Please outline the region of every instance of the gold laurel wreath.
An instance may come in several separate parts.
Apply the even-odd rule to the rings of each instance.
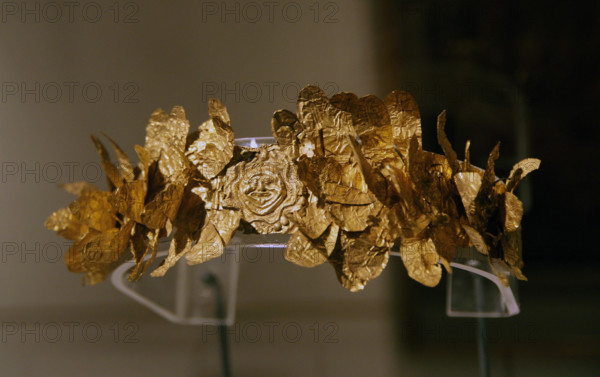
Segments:
[[[449,264],[457,247],[473,247],[488,257],[492,270],[507,286],[509,273],[522,280],[521,235],[522,204],[514,193],[521,180],[540,165],[539,159],[526,159],[516,164],[506,179],[497,179],[493,165],[499,154],[499,144],[491,152],[485,170],[470,165],[468,141],[463,162],[459,160],[444,132],[445,111],[437,119],[438,141],[445,155],[423,151],[421,140],[421,121],[418,107],[411,94],[395,90],[382,100],[372,95],[360,98],[345,91],[329,98],[317,86],[307,86],[299,94],[296,114],[284,109],[274,112],[271,127],[277,143],[253,148],[236,146],[226,107],[214,98],[209,101],[209,119],[191,134],[184,110],[176,105],[169,115],[159,109],[152,114],[146,130],[145,146],[134,146],[140,162],[135,166],[120,147],[107,136],[116,154],[117,164],[112,163],[107,150],[96,136],[92,136],[108,180],[108,191],[102,191],[87,182],[68,183],[61,186],[78,197],[68,206],[53,213],[44,224],[47,228],[74,242],[65,256],[69,271],[84,273],[84,284],[96,284],[121,263],[132,258],[136,264],[129,277],[133,281],[142,277],[156,256],[159,239],[172,236],[168,255],[150,275],[161,276],[184,256],[190,266],[220,256],[236,230],[263,234],[284,233],[291,235],[285,251],[286,260],[305,267],[311,267],[330,261],[342,285],[351,291],[362,290],[368,281],[378,276],[386,266],[391,248],[399,243],[399,252],[410,277],[427,286],[437,286],[442,274],[441,264],[451,273]]]

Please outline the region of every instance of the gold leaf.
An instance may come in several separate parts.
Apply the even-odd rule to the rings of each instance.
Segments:
[[[158,161],[158,166],[159,170],[164,177],[171,182],[179,182],[185,178],[183,174],[187,164],[187,160],[184,155],[186,143],[187,135],[189,131],[189,124],[184,109],[179,106],[174,106],[169,116],[159,108],[152,114],[148,125],[146,129],[146,135],[145,148],[149,153],[151,161]]]
[[[452,170],[452,175],[456,174],[459,170],[459,164],[457,159],[457,155],[452,147],[450,142],[444,130],[446,121],[446,112],[445,110],[437,117],[437,125],[438,143],[442,148]]]
[[[173,184],[168,184],[165,189],[161,191],[150,201],[145,206],[142,215],[142,223],[151,229],[160,229],[164,228],[167,220],[174,221],[180,205],[184,190],[183,185]]]
[[[522,248],[521,233],[520,229],[515,231],[507,232],[503,235],[502,241],[502,247],[504,255],[504,259],[510,267],[511,271],[518,279],[523,280],[527,280],[527,278],[522,274],[521,269],[524,264],[522,258]]]
[[[110,205],[109,200],[111,193],[98,191],[84,191],[76,200],[69,205],[69,208],[75,219],[89,227],[101,231],[106,231],[115,227],[116,220],[114,208]]]
[[[393,130],[394,143],[399,151],[403,156],[407,156],[411,138],[415,138],[420,148],[422,144],[421,118],[418,106],[412,95],[404,91],[393,91],[385,97],[384,102],[388,110],[390,116],[390,120]]]
[[[439,265],[440,258],[436,250],[434,242],[430,239],[402,239],[400,247],[400,252],[401,258],[407,270],[410,277],[415,280],[426,286],[433,287],[437,285],[441,279],[442,271],[440,264]]]
[[[77,240],[82,238],[88,231],[88,227],[77,220],[73,215],[69,208],[62,208],[50,215],[44,224],[46,228],[55,232],[61,237],[72,240]]]
[[[327,261],[326,255],[327,251],[323,247],[318,245],[305,236],[300,232],[295,232],[288,241],[285,252],[285,259],[302,267],[313,267],[321,264]]]
[[[314,194],[310,193],[307,199],[304,199],[303,204],[297,211],[290,212],[287,216],[292,222],[294,222],[303,233],[312,239],[315,239],[321,236],[329,226],[332,220],[331,217],[324,207],[318,205],[318,198]]]
[[[91,137],[101,158],[101,164],[105,172],[110,192],[116,187],[120,187],[123,183],[123,179],[118,170],[112,163],[110,159],[109,155],[105,147],[95,135],[91,135]]]
[[[169,248],[168,255],[158,268],[155,269],[151,274],[152,277],[164,276],[164,275],[170,268],[176,264],[178,260],[191,251],[192,240],[188,236],[186,232],[178,229],[175,234]]]
[[[364,237],[350,237],[342,231],[341,240],[341,248],[340,252],[332,254],[330,261],[336,270],[338,278],[343,286],[353,292],[362,290],[369,281],[379,276],[387,264],[389,257],[389,249],[375,246]]]
[[[514,191],[522,179],[531,172],[537,170],[541,164],[541,160],[533,158],[528,158],[521,161],[514,165],[511,171],[507,180],[507,191]]]
[[[367,205],[347,205],[336,203],[331,203],[329,207],[331,214],[340,228],[346,231],[353,232],[362,231],[373,222],[372,217],[376,216],[382,208],[382,204],[378,201],[377,201]]]
[[[192,265],[205,262],[211,259],[218,257],[222,255],[225,247],[223,240],[214,226],[211,222],[207,222],[204,226],[198,241],[185,256],[188,264]]]
[[[242,215],[240,211],[236,210],[222,209],[224,210],[211,210],[207,211],[207,217],[213,225],[217,231],[222,240],[224,245],[228,244],[235,231],[239,226]]]
[[[278,144],[286,153],[290,159],[295,159],[298,154],[296,134],[298,130],[298,120],[295,114],[287,110],[278,110],[273,115],[271,122],[272,133]]]
[[[467,225],[461,225],[467,234],[471,242],[471,245],[476,248],[478,252],[485,255],[489,255],[489,248],[485,241],[483,237],[478,231],[471,227]]]
[[[523,215],[523,204],[515,195],[510,192],[506,192],[504,195],[504,206],[500,211],[504,214],[503,219],[504,228],[506,232],[510,232],[518,230],[520,227],[521,220]]]
[[[208,104],[209,114],[211,118],[218,118],[224,125],[230,126],[231,123],[230,118],[225,105],[221,103],[218,99],[210,98]]]
[[[331,256],[334,251],[336,247],[340,231],[340,227],[337,225],[332,223],[329,229],[329,232],[324,242],[325,250],[326,248],[327,257]]]
[[[476,210],[475,205],[475,200],[482,184],[482,178],[480,173],[472,172],[461,172],[454,175],[453,179],[458,191],[467,215],[471,222]]]
[[[102,131],[101,134],[105,136],[110,142],[112,145],[114,150],[117,157],[117,160],[121,175],[126,179],[124,180],[130,181],[134,179],[134,172],[133,167],[128,157],[125,152],[121,149],[115,141],[104,133]]]
[[[138,180],[133,181],[127,181],[119,188],[117,188],[109,199],[109,201],[116,211],[129,218],[133,219],[137,222],[142,222],[141,214],[144,208],[144,200],[146,184],[144,181]]]
[[[207,179],[211,179],[220,173],[229,162],[233,156],[234,146],[234,135],[232,129],[218,118],[213,118],[200,125],[198,137],[195,141],[191,143],[186,152],[186,156],[192,163],[195,168]]]

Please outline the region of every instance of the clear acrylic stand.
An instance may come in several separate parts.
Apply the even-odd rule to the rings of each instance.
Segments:
[[[127,262],[117,268],[111,276],[112,283],[116,289],[173,323],[188,325],[224,325],[228,326],[234,324],[239,264],[235,255],[236,247],[228,246],[222,256],[198,265],[189,266],[183,260],[176,264],[164,277],[156,278],[145,276],[136,282],[130,282],[127,278],[134,265],[133,261]],[[168,253],[168,243],[160,243],[156,259],[149,268],[149,272],[156,268]]]
[[[457,248],[454,259],[450,264],[453,272],[449,274],[447,279],[446,312],[449,317],[465,317],[494,318],[514,316],[520,312],[516,294],[517,288],[517,279],[513,276],[509,275],[509,286],[504,286],[493,272],[486,256],[482,255],[473,248]]]

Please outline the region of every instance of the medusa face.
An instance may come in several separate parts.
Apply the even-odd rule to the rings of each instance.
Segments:
[[[273,164],[264,164],[259,163],[248,165],[241,183],[241,197],[246,204],[248,209],[256,214],[263,215],[271,212],[285,200],[286,196],[286,191],[284,181]]]

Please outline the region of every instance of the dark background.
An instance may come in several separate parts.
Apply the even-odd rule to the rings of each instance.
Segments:
[[[378,6],[378,33],[381,79],[386,88],[399,87],[417,89],[415,94],[423,112],[425,143],[432,150],[440,150],[435,144],[435,117],[443,108],[448,110],[447,131],[460,158],[466,140],[470,138],[473,159],[482,167],[496,141],[501,141],[500,176],[507,174],[511,164],[525,155],[542,159],[540,170],[528,176],[530,192],[523,192],[528,210],[523,221],[523,232],[525,272],[530,281],[519,284],[523,312],[514,319],[489,321],[490,326],[504,335],[515,329],[524,336],[521,340],[497,339],[492,344],[492,359],[503,365],[505,375],[520,375],[513,370],[525,358],[577,358],[584,364],[600,354],[600,327],[598,323],[600,278],[597,268],[599,254],[595,239],[598,224],[599,196],[598,109],[600,89],[599,64],[596,56],[600,46],[600,13],[596,2],[498,1],[458,1],[446,2],[424,1],[379,1]],[[435,346],[446,350],[459,336],[455,333],[439,337],[433,336],[436,326],[474,325],[474,321],[445,319],[435,315],[435,305],[422,303],[439,300],[442,293],[410,285],[418,309],[407,303],[397,309],[412,313],[401,329],[418,327],[432,331],[428,336],[406,336],[415,346],[420,345],[423,353]],[[518,138],[526,143],[521,150],[514,149]],[[521,115],[515,103],[523,104]]]

